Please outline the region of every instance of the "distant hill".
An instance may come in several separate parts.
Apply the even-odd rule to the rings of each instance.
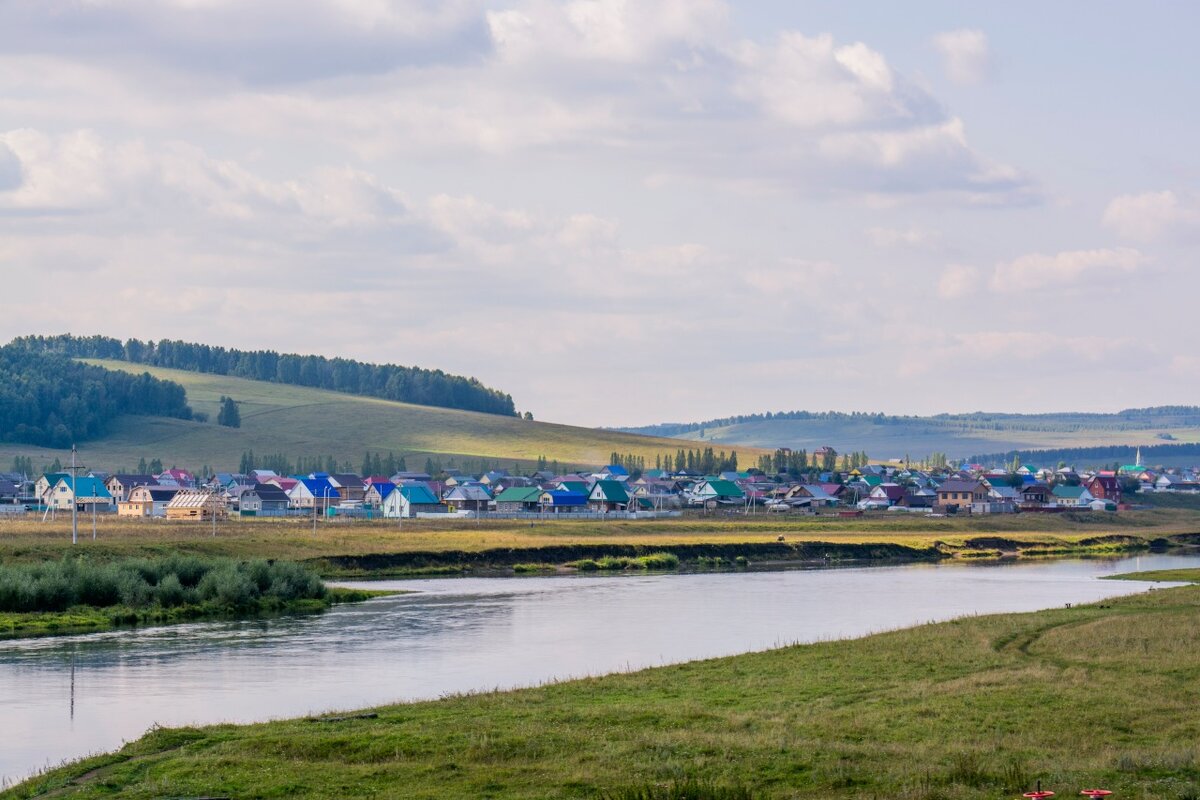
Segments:
[[[213,374],[146,366],[115,360],[87,359],[88,364],[128,373],[148,372],[154,377],[184,386],[189,404],[200,415],[216,420],[221,396],[233,397],[240,408],[241,427],[234,429],[207,422],[144,416],[118,417],[104,435],[80,447],[86,464],[101,469],[131,468],[141,459],[161,458],[165,464],[197,469],[205,465],[236,470],[243,452],[253,450],[257,455],[282,454],[290,458],[327,456],[359,465],[367,452],[405,456],[408,468],[421,469],[428,455],[447,466],[478,468],[483,463],[509,468],[516,461],[527,467],[543,456],[563,468],[604,465],[612,452],[642,456],[652,465],[657,455],[678,452],[680,441],[525,420],[516,417],[415,405],[318,389]],[[7,468],[15,455],[30,456],[38,466],[63,455],[62,451],[0,442],[0,469]],[[744,463],[753,464],[761,450],[737,448]]]
[[[1108,446],[1134,447],[1138,445],[1200,442],[1200,406],[1169,406],[1125,410],[1111,414],[1079,413],[1017,414],[983,412],[926,416],[896,416],[883,414],[797,411],[746,415],[693,423],[674,423],[617,429],[626,432],[679,438],[727,447],[734,443],[767,448],[785,447],[810,450],[830,444],[841,452],[862,450],[877,459],[922,458],[932,453],[943,453],[953,459],[980,453]]]
[[[147,341],[133,339],[123,342],[112,337],[63,335],[16,338],[10,345],[30,351],[64,355],[76,358],[105,359],[329,390],[423,405],[513,416],[516,412],[511,396],[485,386],[474,378],[447,374],[441,371],[387,364],[371,364],[343,358],[327,358],[315,355],[283,354],[268,350],[246,351],[173,340]]]

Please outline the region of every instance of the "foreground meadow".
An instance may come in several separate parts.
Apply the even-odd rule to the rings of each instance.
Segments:
[[[808,645],[509,692],[455,697],[327,720],[303,719],[254,725],[154,730],[119,752],[75,763],[14,788],[5,797],[188,797],[604,798],[665,797],[671,786],[699,789],[695,797],[871,797],[915,800],[1014,797],[1040,780],[1065,798],[1098,784],[1122,797],[1189,800],[1200,796],[1200,658],[1200,586],[1162,590],[1094,605],[1031,613],[970,618],[852,640]]]

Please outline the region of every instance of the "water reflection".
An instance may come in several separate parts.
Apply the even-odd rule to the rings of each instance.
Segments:
[[[0,776],[16,777],[61,759],[113,748],[142,734],[149,726],[257,720],[440,696],[452,692],[508,687],[760,649],[791,643],[849,636],[970,614],[1028,610],[1089,601],[1145,589],[1144,584],[1095,580],[1099,576],[1141,569],[1200,566],[1200,558],[1161,555],[1109,561],[1062,561],[1008,565],[937,565],[743,573],[399,581],[376,584],[417,593],[337,608],[324,615],[252,621],[207,623],[0,644]]]

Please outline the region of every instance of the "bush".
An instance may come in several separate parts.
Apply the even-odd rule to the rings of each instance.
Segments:
[[[130,559],[98,565],[80,557],[47,564],[0,566],[0,612],[60,612],[79,605],[108,609],[120,605],[134,610],[156,606],[174,608],[203,602],[225,607],[246,608],[265,598],[283,602],[326,598],[326,589],[319,577],[309,569],[295,563],[258,561],[246,562],[220,558],[203,559],[192,556],[174,556],[161,559]]]

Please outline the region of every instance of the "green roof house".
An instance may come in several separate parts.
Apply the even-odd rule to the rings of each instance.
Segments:
[[[701,481],[693,490],[693,495],[703,501],[714,500],[720,503],[740,503],[745,501],[745,492],[732,481],[719,479]]]
[[[509,487],[495,496],[496,511],[500,513],[515,513],[525,511],[537,511],[539,507],[539,500],[542,490],[536,486],[531,487]]]
[[[621,482],[613,480],[598,480],[592,488],[588,496],[589,504],[593,510],[602,512],[626,510],[630,501],[629,495]]]

